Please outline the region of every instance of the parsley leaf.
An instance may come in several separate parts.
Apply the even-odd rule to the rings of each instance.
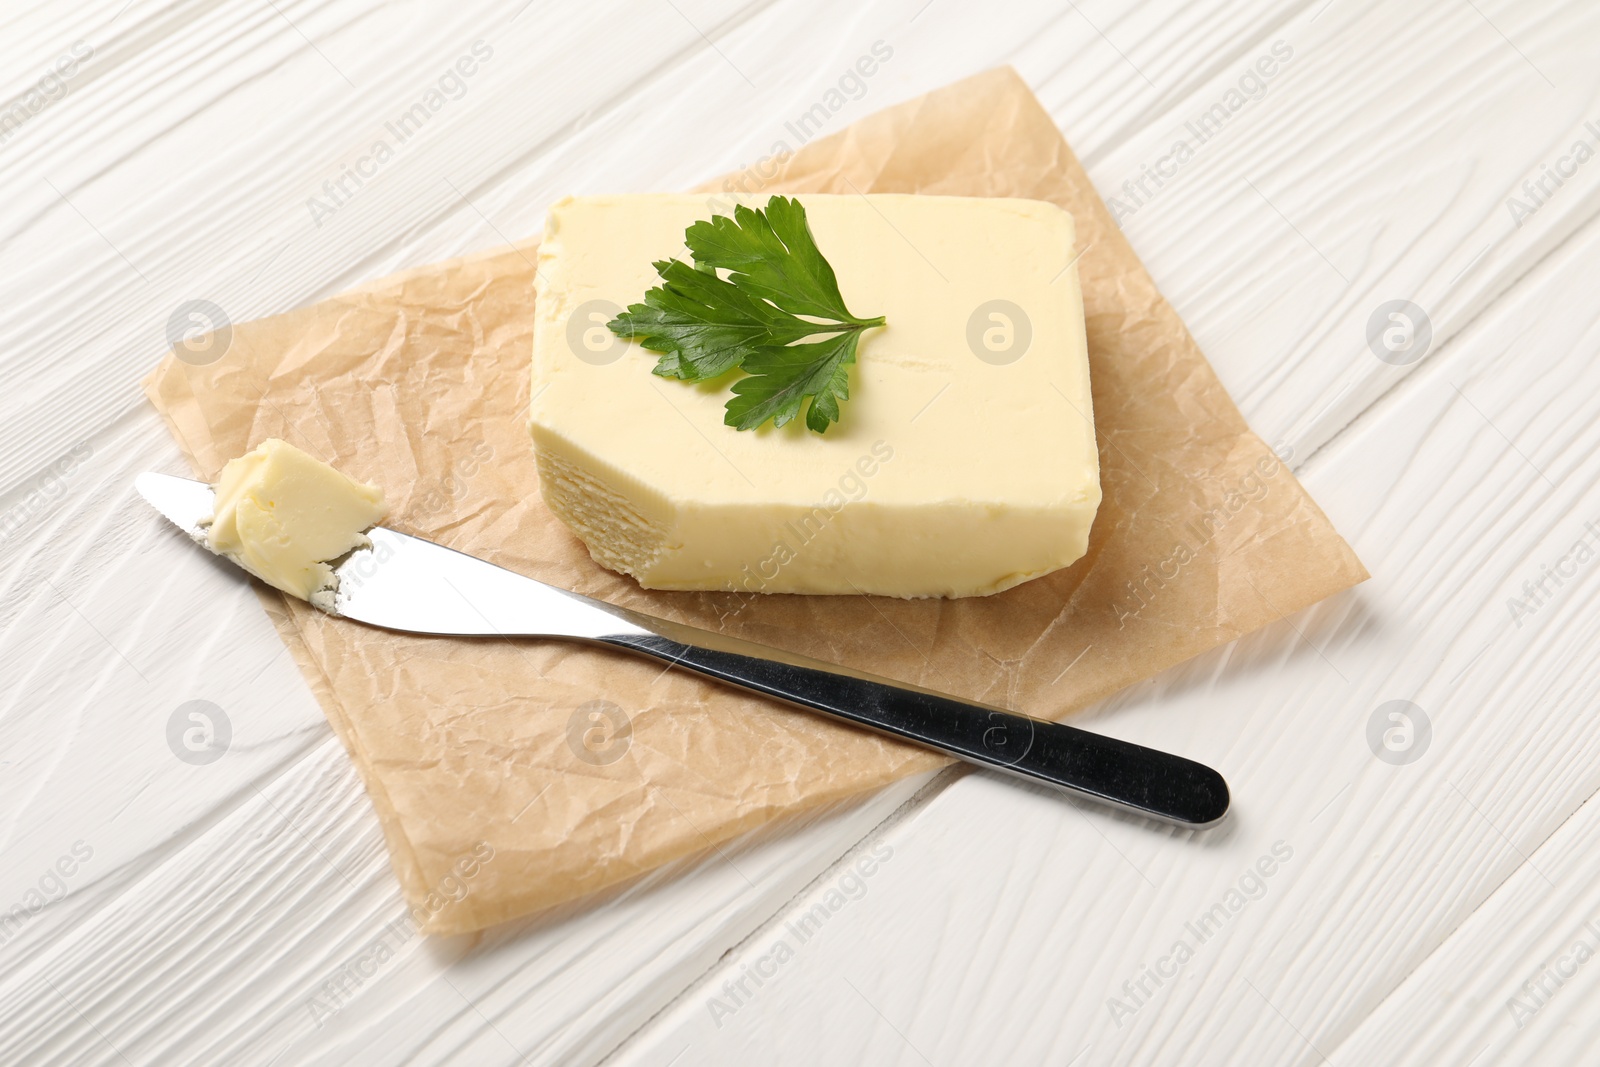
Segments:
[[[613,332],[659,355],[655,374],[688,381],[713,379],[741,367],[749,376],[734,382],[724,422],[740,430],[755,429],[770,420],[781,428],[806,408],[806,426],[820,434],[840,418],[840,401],[848,399],[848,365],[855,362],[861,331],[885,324],[884,318],[858,318],[846,307],[833,270],[815,243],[799,201],[774,195],[764,210],[737,205],[732,218],[720,215],[690,225],[684,239],[695,265],[669,260],[653,264],[663,282],[607,325]],[[805,338],[827,334],[823,340],[801,343]]]
[[[847,365],[855,362],[859,330],[837,334],[819,342],[762,348],[747,359],[743,367],[749,373],[731,386],[736,396],[727,403],[725,423],[741,430],[757,428],[771,418],[779,428],[793,419],[799,412],[803,398],[812,397],[806,416],[806,427],[818,433],[825,433],[831,423],[839,418],[839,401],[849,397]]]
[[[609,324],[615,334],[639,341],[645,349],[661,354],[654,374],[693,382],[718,377],[739,365],[763,344],[785,344],[817,332],[818,326],[751,296],[713,273],[698,270],[674,260],[654,264],[666,285],[648,290],[642,304],[635,304]]]

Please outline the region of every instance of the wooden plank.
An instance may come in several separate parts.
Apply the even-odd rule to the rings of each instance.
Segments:
[[[1350,3],[1338,0],[1261,37],[1251,56],[1274,74],[1240,90],[1248,62],[1236,62],[1200,91],[1091,166],[1091,173],[1142,255],[1263,437],[1289,444],[1303,460],[1429,359],[1536,264],[1600,212],[1600,167],[1575,163],[1572,145],[1600,154],[1600,75],[1585,54],[1600,29],[1600,10],[1563,6]],[[1396,353],[1401,365],[1380,360],[1367,340],[1368,324],[1383,303],[1410,300],[1431,320],[1431,347]],[[1513,217],[1508,201],[1532,199],[1520,186],[1558,164],[1574,172],[1559,188],[1549,181],[1535,213]]]
[[[1600,802],[1592,798],[1536,850],[1519,869],[1369,1016],[1339,1050],[1340,1062],[1522,1064],[1581,1063],[1591,1056],[1597,1034],[1593,1006],[1600,997],[1600,969],[1591,965],[1600,944],[1600,881],[1595,860],[1600,854]]]

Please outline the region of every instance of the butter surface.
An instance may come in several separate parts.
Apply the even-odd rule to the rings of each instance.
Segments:
[[[1080,559],[1101,496],[1072,218],[1040,201],[898,195],[800,195],[820,249],[835,269],[845,301],[857,316],[886,315],[887,327],[864,332],[841,421],[821,436],[801,424],[740,433],[722,423],[732,378],[693,385],[652,375],[655,355],[608,334],[605,321],[657,283],[652,260],[689,259],[683,232],[694,221],[732,212],[730,198],[672,194],[567,198],[552,207],[539,257],[530,418],[544,499],[603,566],[634,576],[645,588],[956,597],[997,592]],[[762,196],[735,198],[756,208],[766,205]]]
[[[215,487],[214,515],[207,530],[208,546],[273,586],[296,597],[320,603],[319,594],[330,594],[336,582],[328,562],[369,543],[364,533],[387,515],[382,489],[356,481],[288,443],[274,438],[226,464]]]

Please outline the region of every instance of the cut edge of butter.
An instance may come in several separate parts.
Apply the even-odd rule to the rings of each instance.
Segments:
[[[657,562],[683,546],[671,542],[675,510],[672,502],[645,484],[608,465],[558,435],[545,433],[537,424],[532,429],[542,498],[555,515],[578,536],[598,564],[645,582]]]
[[[226,463],[214,487],[215,499],[211,519],[201,523],[208,547],[273,587],[325,610],[332,610],[338,581],[330,563],[354,550],[371,545],[366,533],[388,515],[382,488],[355,481],[329,465],[280,439],[270,437],[251,451]]]

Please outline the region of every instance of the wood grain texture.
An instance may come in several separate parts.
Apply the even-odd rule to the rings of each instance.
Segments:
[[[1127,207],[1122,223],[1264,438],[1289,443],[1304,460],[1451,342],[1457,333],[1600,211],[1600,174],[1568,161],[1576,175],[1551,191],[1534,213],[1514,219],[1507,200],[1534,201],[1519,186],[1560,162],[1577,140],[1600,149],[1600,73],[1582,57],[1600,29],[1600,13],[1570,5],[1545,5],[1536,12],[1505,5],[1395,5],[1338,1],[1263,35],[1249,58],[1273,60],[1278,72],[1216,130],[1200,121],[1240,85],[1242,61],[1102,160],[1091,171],[1102,191]],[[1432,354],[1408,366],[1391,366],[1370,357],[1367,322],[1380,303],[1411,299],[1432,319]],[[1193,156],[1161,185],[1126,191],[1183,141]]]
[[[4,99],[27,93],[81,40],[93,55],[1,144],[0,511],[11,517],[0,541],[0,906],[24,905],[0,946],[0,1060],[36,1063],[555,1063],[618,1062],[1077,1062],[1468,1062],[1575,1062],[1593,1042],[1588,968],[1517,1031],[1503,1002],[1595,914],[1587,868],[1594,781],[1594,582],[1576,577],[1518,628],[1505,605],[1599,519],[1592,422],[1595,163],[1580,170],[1516,227],[1504,202],[1597,120],[1594,11],[1576,4],[1084,0],[1074,5],[706,3],[547,4],[109,2],[3,11]],[[179,468],[137,389],[180,302],[205,297],[240,319],[282,310],[390,271],[535,233],[545,202],[567,192],[682,188],[757,159],[878,39],[895,53],[826,129],[1003,61],[1019,67],[1108,196],[1140,177],[1280,39],[1295,56],[1123,226],[1262,435],[1292,447],[1310,487],[1376,573],[1367,587],[1114,698],[1088,720],[1097,728],[1213,761],[1236,782],[1239,818],[1196,842],[979,775],[953,778],[875,833],[906,797],[896,794],[744,845],[731,866],[716,857],[474,945],[404,944],[318,1025],[307,1002],[382,935],[400,908],[364,797],[251,594],[130,505],[134,471]],[[1295,851],[1248,904],[1119,1029],[1105,1006],[1280,839]],[[494,56],[330,216],[309,207],[480,39]],[[1435,326],[1427,358],[1402,369],[1375,360],[1363,334],[1374,306],[1395,297],[1421,303]],[[843,901],[748,1003],[713,1020],[708,1001],[832,891]],[[1433,747],[1409,767],[1378,763],[1363,735],[1378,702],[1414,699],[1434,720]],[[234,730],[225,759],[194,767],[167,748],[167,719],[195,698],[222,707]],[[860,884],[843,881],[880,844],[893,850]]]

